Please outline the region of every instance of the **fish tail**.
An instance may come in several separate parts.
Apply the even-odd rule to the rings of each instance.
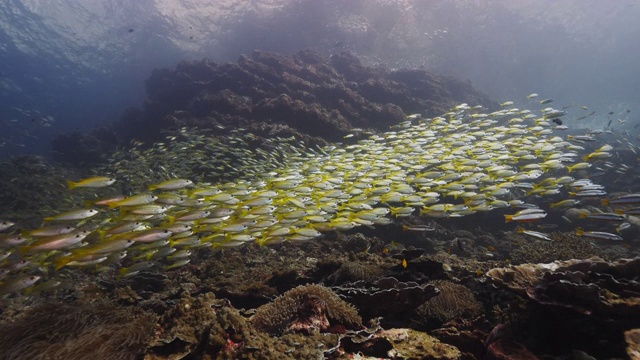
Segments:
[[[603,199],[602,198],[601,203],[604,206],[608,206],[610,202],[609,203],[609,199]]]
[[[72,190],[79,186],[79,184],[78,183],[67,180],[67,185],[69,190]]]
[[[525,229],[521,226],[517,226],[519,227],[515,230],[519,233],[524,233]]]
[[[625,214],[625,211],[621,209],[617,209],[616,211],[615,209],[615,213],[622,215]]]
[[[581,212],[579,216],[581,219],[585,218],[589,215],[587,213]]]
[[[168,225],[173,225],[176,221],[176,217],[167,215],[166,218]]]
[[[149,185],[148,188],[149,191],[152,191],[158,189],[158,186],[156,185]]]
[[[584,230],[580,227],[579,227],[577,228],[576,229],[576,235],[581,236],[584,234]]]
[[[513,221],[513,217],[514,216],[505,214],[504,216],[505,218],[505,222],[508,223],[512,221]]]
[[[60,257],[55,260],[55,269],[56,271],[62,268],[68,264],[71,260],[67,258],[63,257]]]

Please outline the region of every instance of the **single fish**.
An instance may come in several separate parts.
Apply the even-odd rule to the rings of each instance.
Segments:
[[[167,268],[164,269],[169,270],[185,266],[185,265],[189,264],[190,260],[189,258],[183,258],[165,267]]]
[[[546,234],[540,232],[527,230],[521,227],[518,227],[517,232],[539,240],[549,241],[553,240]]]
[[[13,277],[4,282],[0,283],[0,296],[10,294],[22,290],[31,286],[35,284],[40,278],[40,276],[34,275],[20,275]]]
[[[593,231],[585,231],[581,228],[577,228],[576,231],[576,235],[581,236],[589,237],[591,238],[603,240],[621,241],[624,239],[620,236],[615,234],[605,232]]]
[[[90,231],[80,231],[66,234],[62,234],[44,238],[31,245],[20,248],[21,253],[29,253],[33,252],[44,251],[59,250],[68,248],[79,243],[88,235],[89,235]]]
[[[72,232],[77,229],[71,226],[62,224],[56,225],[51,225],[28,231],[24,231],[22,235],[37,237],[44,237],[68,233]]]
[[[504,215],[506,224],[507,223],[512,221],[521,222],[531,222],[540,220],[546,217],[547,213],[543,211],[539,212],[536,212],[519,214],[519,213],[511,215],[507,214]]]
[[[108,177],[100,176],[93,177],[87,178],[77,182],[67,181],[67,185],[70,191],[76,188],[96,188],[105,187],[115,183],[116,179]]]
[[[430,232],[435,231],[435,228],[425,225],[413,225],[409,226],[407,225],[403,225],[403,231],[420,232]]]
[[[78,210],[73,210],[66,212],[53,216],[44,218],[44,221],[70,221],[81,220],[89,218],[94,216],[98,214],[98,210],[94,209],[76,209]]]
[[[615,213],[589,213],[591,214],[584,213],[580,213],[580,218],[592,219],[596,220],[609,221],[623,221],[625,220],[625,216]]]
[[[114,208],[124,206],[132,206],[148,204],[153,203],[157,198],[157,196],[149,194],[140,194],[131,196],[119,201],[113,202],[108,203],[109,208]]]
[[[176,190],[185,188],[190,187],[194,185],[193,181],[186,179],[172,179],[160,183],[151,185],[148,187],[149,191],[158,190]]]

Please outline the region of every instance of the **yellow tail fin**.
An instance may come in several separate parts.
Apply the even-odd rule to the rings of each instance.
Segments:
[[[76,188],[77,186],[78,188],[78,183],[77,183],[70,181],[67,180],[67,185],[69,190],[72,190]]]

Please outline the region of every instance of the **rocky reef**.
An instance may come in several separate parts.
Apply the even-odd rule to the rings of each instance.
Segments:
[[[147,97],[142,109],[130,109],[110,128],[101,128],[85,133],[62,134],[51,143],[57,160],[73,164],[99,162],[118,145],[127,146],[133,139],[147,143],[163,140],[166,133],[183,126],[214,130],[214,134],[224,134],[231,129],[246,128],[259,136],[267,137],[296,135],[300,138],[309,137],[339,142],[353,127],[369,131],[387,130],[389,126],[405,120],[407,114],[419,113],[425,116],[434,116],[461,102],[497,107],[494,102],[467,83],[452,78],[439,76],[424,70],[389,70],[364,66],[355,56],[345,52],[326,57],[309,50],[304,50],[292,55],[255,50],[251,56],[241,56],[236,63],[219,64],[210,60],[180,62],[174,69],[159,69],[154,71],[146,83]]]

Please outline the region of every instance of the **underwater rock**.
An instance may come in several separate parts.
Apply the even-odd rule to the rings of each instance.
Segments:
[[[327,332],[343,332],[347,329],[360,328],[362,320],[354,306],[341,299],[331,290],[319,285],[307,285],[297,287],[288,291],[273,301],[257,309],[252,321],[255,327],[271,334],[278,335],[289,332],[297,332],[310,333],[314,331]]]
[[[487,334],[476,328],[480,326],[479,324],[464,321],[464,324],[459,324],[457,323],[453,326],[438,329],[428,332],[432,335],[444,343],[455,346],[462,354],[462,359],[481,359],[485,352],[484,340]]]
[[[388,356],[395,359],[460,359],[462,355],[458,349],[451,345],[442,343],[436,338],[431,336],[424,332],[420,332],[412,329],[389,329],[381,332],[378,336],[388,340],[394,348],[388,352]]]
[[[406,325],[406,323],[413,313],[415,309],[429,299],[438,294],[436,286],[429,284],[419,284],[415,282],[401,282],[393,277],[384,277],[372,283],[365,281],[359,281],[332,287],[335,292],[357,307],[364,318],[369,319],[382,316],[385,324],[393,324],[398,321]]]
[[[640,359],[640,329],[633,329],[625,332],[625,340],[627,344],[627,353],[630,359]]]
[[[640,317],[640,283],[636,280],[640,275],[640,258],[630,259],[622,259],[612,262],[607,262],[599,258],[593,258],[585,260],[576,260],[558,261],[546,264],[526,264],[504,268],[494,268],[485,274],[498,284],[502,285],[541,304],[569,308],[584,314],[615,318]]]
[[[3,323],[0,327],[0,359],[106,359],[138,359],[146,350],[154,335],[156,316],[137,308],[123,307],[104,301],[91,304],[77,303],[73,304],[53,303],[44,304],[31,308],[21,317],[11,322]]]
[[[360,354],[360,359],[378,359],[382,358],[403,359],[466,359],[456,347],[442,342],[429,334],[408,328],[402,328],[382,329],[377,318],[371,321],[371,326],[357,331],[349,331],[340,337],[340,342],[334,350],[340,349],[345,354]]]
[[[456,102],[480,103],[496,109],[498,105],[468,84],[421,70],[406,70],[392,71],[364,66],[353,54],[341,53],[327,57],[309,50],[304,50],[292,55],[256,50],[249,56],[242,56],[234,63],[218,64],[210,60],[180,62],[175,68],[154,70],[146,82],[147,98],[142,109],[128,109],[110,129],[98,129],[85,133],[62,134],[52,142],[58,159],[72,163],[98,162],[115,150],[116,145],[128,146],[132,139],[149,143],[163,140],[165,132],[179,126],[196,127],[212,130],[216,134],[222,134],[229,129],[245,127],[249,124],[264,123],[286,125],[303,135],[339,142],[353,127],[381,131],[406,119],[406,112],[417,112],[427,116],[434,116],[446,111]],[[223,130],[219,125],[225,123]]]
[[[525,347],[521,344],[508,340],[500,339],[490,344],[487,350],[486,359],[495,360],[507,360],[511,359],[526,360],[535,360],[540,359],[533,354]]]

